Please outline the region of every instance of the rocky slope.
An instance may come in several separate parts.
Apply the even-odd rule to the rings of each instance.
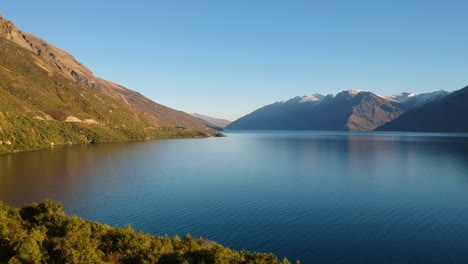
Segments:
[[[385,123],[396,118],[404,112],[399,103],[395,100],[377,95],[367,91],[354,91],[350,90],[341,92],[335,96],[333,95],[324,96],[319,94],[315,94],[311,96],[297,97],[284,102],[278,102],[259,109],[231,123],[225,128],[233,130],[338,130],[367,131],[372,130]]]
[[[468,119],[466,115],[468,112],[468,86],[443,97],[442,99],[433,101],[411,111],[409,111],[403,114],[398,118],[377,128],[378,131],[404,131],[427,132],[468,132]]]
[[[49,44],[41,39],[16,28],[13,23],[0,16],[0,153],[41,148],[54,144],[120,141],[167,137],[204,136],[217,135],[215,131],[209,128],[197,118],[187,114],[156,103],[136,92],[111,82],[95,77],[91,71],[66,52]]]

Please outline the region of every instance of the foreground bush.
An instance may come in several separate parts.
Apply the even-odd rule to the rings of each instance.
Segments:
[[[188,263],[233,263],[238,264],[245,263],[284,264],[291,263],[286,259],[281,261],[271,253],[254,253],[243,251],[238,252],[222,246],[214,242],[188,236],[181,238],[177,236],[171,238],[167,236],[157,237],[138,231],[134,231],[131,227],[117,228],[85,220],[75,216],[67,216],[62,210],[61,204],[47,200],[42,203],[34,203],[19,209],[11,207],[0,201],[0,263]]]

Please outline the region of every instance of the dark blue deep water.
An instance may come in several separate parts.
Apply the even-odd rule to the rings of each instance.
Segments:
[[[0,199],[15,206],[48,198],[63,202],[68,213],[117,226],[130,224],[133,228],[154,234],[190,234],[194,236],[202,236],[238,250],[265,251],[305,263],[468,263],[468,136],[447,134],[304,132],[251,132],[247,133],[229,133],[227,138],[164,140],[135,143],[86,145],[54,148],[46,150],[0,156]]]

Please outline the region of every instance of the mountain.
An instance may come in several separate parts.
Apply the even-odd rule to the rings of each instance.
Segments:
[[[114,83],[95,77],[91,71],[79,62],[71,55],[39,38],[16,28],[12,22],[6,20],[0,14],[0,153],[41,148],[56,144],[137,140],[155,138],[207,136],[217,135],[217,132],[207,127],[204,122],[190,115],[156,103],[136,92]]]
[[[205,123],[210,127],[219,129],[223,130],[225,127],[231,123],[231,121],[224,119],[217,118],[204,115],[196,113],[192,113],[191,115],[204,121],[208,123]]]
[[[391,96],[389,97],[397,101],[401,104],[401,107],[405,109],[407,111],[418,108],[429,102],[441,99],[449,94],[449,92],[441,90],[439,91],[435,91],[435,92],[419,94],[413,93],[404,92],[397,95]]]
[[[403,114],[398,118],[377,128],[378,131],[400,131],[435,132],[468,132],[468,120],[465,115],[468,113],[468,86],[460,90],[453,92],[439,100],[432,101],[420,107]]]
[[[363,131],[372,130],[385,123],[396,118],[405,111],[396,100],[389,98],[380,96],[367,91],[349,90],[333,95],[325,95],[315,94],[310,96],[296,97],[287,101],[279,102],[263,107],[231,123],[225,129],[238,130],[340,130]]]

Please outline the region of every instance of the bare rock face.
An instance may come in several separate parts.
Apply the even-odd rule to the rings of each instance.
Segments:
[[[355,104],[352,108],[352,112],[345,127],[352,131],[370,131],[400,116],[404,111],[399,105],[385,98],[380,97],[370,92],[364,92],[357,95],[358,97]]]
[[[76,117],[72,116],[68,116],[64,121],[65,122],[73,122],[78,123],[82,122],[81,120]]]
[[[95,84],[93,73],[79,62],[71,55],[49,44],[45,41],[35,36],[16,28],[13,22],[6,20],[0,14],[0,36],[1,36],[32,52],[36,54],[44,60],[53,64],[60,70],[70,78],[81,84],[87,85],[91,85]]]

